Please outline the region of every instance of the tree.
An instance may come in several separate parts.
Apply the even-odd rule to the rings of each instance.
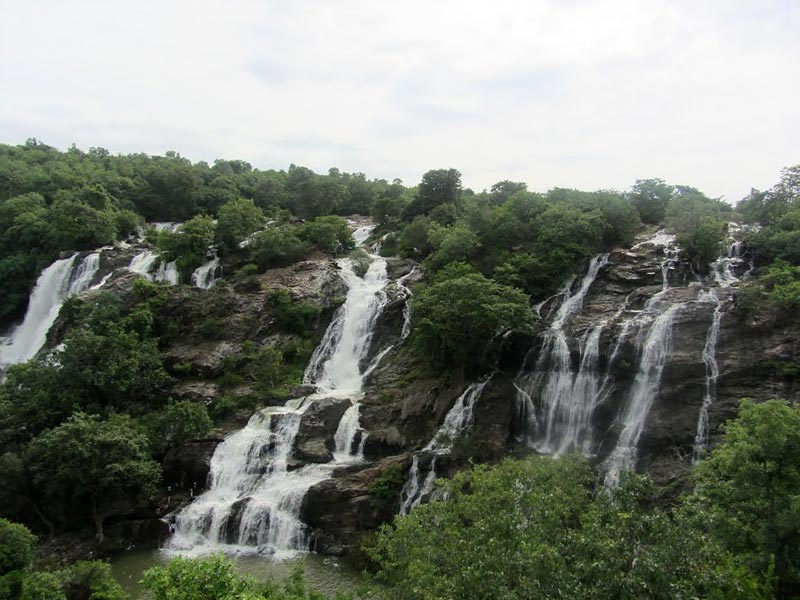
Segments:
[[[721,243],[725,236],[726,224],[720,217],[720,212],[718,204],[699,193],[678,194],[671,200],[667,208],[667,218],[669,227],[676,234],[676,240],[686,253],[696,270],[706,273],[709,263],[719,256]]]
[[[256,206],[252,200],[241,198],[227,202],[219,208],[216,230],[216,237],[217,241],[224,244],[229,248],[235,249],[247,236],[256,231],[263,225],[265,218],[261,209]]]
[[[429,240],[428,233],[432,223],[428,217],[424,216],[417,216],[402,230],[398,244],[398,249],[401,256],[418,260],[422,260],[432,252],[433,248]]]
[[[69,194],[60,194],[50,211],[50,217],[53,230],[54,244],[60,249],[84,250],[97,248],[114,242],[116,238],[116,223],[112,212],[100,210],[71,199]]]
[[[301,237],[317,246],[320,250],[333,254],[339,254],[353,249],[355,245],[349,226],[343,218],[332,215],[318,217],[306,223],[300,233]]]
[[[287,266],[304,258],[308,251],[308,244],[300,238],[294,230],[279,228],[270,228],[253,235],[248,245],[252,260],[258,266],[261,271],[271,268]]]
[[[163,410],[149,414],[143,419],[147,427],[152,449],[157,453],[163,453],[167,448],[179,446],[191,440],[203,437],[212,429],[212,424],[205,405],[183,400],[185,401],[170,401]]]
[[[425,356],[444,363],[470,365],[478,364],[497,343],[499,334],[512,328],[523,329],[531,324],[533,316],[524,293],[517,289],[497,284],[481,275],[475,274],[442,281],[434,284],[416,294],[412,302],[413,341],[417,350]]]
[[[149,457],[147,439],[133,424],[129,417],[116,416],[104,421],[94,416],[77,413],[61,425],[40,435],[29,444],[25,459],[34,487],[42,496],[48,505],[59,512],[61,517],[67,520],[87,518],[94,524],[99,542],[103,541],[104,523],[107,518],[145,499],[154,492],[161,475],[160,465]]]
[[[628,196],[638,211],[642,222],[650,224],[659,224],[664,220],[668,203],[675,193],[674,187],[657,178],[652,179],[636,180]]]
[[[36,537],[23,525],[0,518],[0,577],[16,570],[23,570],[29,568],[33,562]]]
[[[652,487],[643,477],[627,477],[618,491],[594,494],[595,476],[584,458],[568,456],[562,458],[534,457],[522,461],[506,459],[494,466],[479,465],[438,483],[447,500],[424,504],[380,531],[372,556],[379,566],[378,579],[388,587],[386,597],[408,600],[443,598],[500,599],[580,599],[621,600],[691,598],[754,598],[755,583],[738,569],[724,552],[661,512],[650,508]]]
[[[480,243],[476,234],[467,226],[463,224],[459,224],[442,231],[440,238],[435,245],[437,249],[425,262],[426,267],[434,272],[452,262],[467,262],[476,255],[480,247]]]
[[[701,529],[706,529],[720,541],[722,545],[740,558],[757,575],[767,574],[774,565],[775,591],[778,598],[797,598],[800,593],[800,409],[782,400],[772,400],[758,404],[746,399],[741,401],[738,416],[727,424],[723,441],[707,458],[696,466],[692,475],[696,487],[687,502],[690,508],[700,513],[695,519]]]
[[[461,174],[457,169],[450,169],[430,170],[424,174],[417,191],[417,195],[405,208],[403,212],[403,219],[409,221],[419,215],[425,215],[438,206],[444,204],[457,204],[462,189]]]
[[[510,197],[519,192],[527,192],[527,184],[523,182],[515,182],[508,180],[503,180],[492,185],[490,189],[490,199],[492,204],[497,205],[501,205],[507,201]]]

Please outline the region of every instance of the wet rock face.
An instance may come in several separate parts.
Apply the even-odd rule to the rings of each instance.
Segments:
[[[210,461],[218,444],[222,442],[222,437],[203,440],[197,440],[172,449],[168,452],[162,464],[164,485],[173,486],[174,491],[194,489],[195,494],[205,489],[210,471]]]
[[[383,458],[375,463],[345,468],[336,473],[334,478],[325,480],[311,487],[303,500],[301,519],[312,529],[313,547],[316,551],[329,554],[342,554],[348,546],[356,541],[361,532],[377,528],[381,524],[390,520],[397,511],[399,497],[386,499],[378,497],[369,491],[377,479],[395,465],[405,470],[410,462],[407,455]]]
[[[345,412],[351,405],[351,401],[346,398],[324,398],[315,400],[302,416],[299,428],[290,460],[297,466],[308,463],[326,463],[332,460],[335,447],[334,436],[340,421]]]

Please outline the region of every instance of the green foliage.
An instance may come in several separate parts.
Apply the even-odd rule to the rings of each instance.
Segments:
[[[64,592],[60,577],[55,573],[40,571],[28,572],[23,576],[19,600],[70,600]]]
[[[652,179],[636,180],[628,196],[634,206],[637,210],[643,223],[652,224],[659,224],[665,219],[667,207],[675,191],[673,186],[666,184],[662,179]]]
[[[284,358],[283,353],[276,347],[269,345],[260,345],[250,341],[243,343],[242,356],[243,364],[239,371],[251,381],[271,387],[275,386],[282,378],[284,374],[283,370]]]
[[[380,500],[390,500],[398,498],[404,484],[405,480],[402,467],[398,464],[393,464],[376,477],[370,485],[368,491],[371,496]]]
[[[114,578],[109,564],[99,561],[78,561],[66,569],[62,570],[60,574],[64,591],[68,600],[127,600],[128,596]]]
[[[737,418],[728,423],[723,441],[707,459],[698,464],[693,473],[695,488],[687,503],[694,519],[700,528],[708,531],[733,553],[756,575],[768,574],[774,563],[775,591],[778,598],[796,598],[800,592],[800,470],[800,408],[777,399],[758,404],[748,400],[742,400]]]
[[[149,591],[153,600],[325,600],[325,596],[307,588],[303,575],[302,564],[293,570],[284,583],[280,584],[271,580],[262,583],[253,578],[240,575],[235,572],[232,562],[221,555],[213,555],[208,557],[193,559],[178,557],[172,559],[166,567],[154,567],[145,572],[141,583],[143,587]]]
[[[203,437],[211,430],[212,424],[205,406],[196,402],[184,401],[171,401],[160,411],[147,415],[144,420],[146,424],[151,447],[159,453],[170,447],[179,446],[191,440]]]
[[[766,272],[759,279],[760,283],[764,286],[768,293],[768,299],[775,308],[783,314],[796,316],[796,312],[800,307],[800,266],[793,266],[779,259],[768,268]]]
[[[756,584],[738,569],[723,551],[657,510],[649,509],[651,488],[642,478],[627,478],[612,495],[593,494],[594,476],[586,461],[576,457],[551,458],[533,457],[524,461],[505,460],[493,467],[479,466],[456,475],[452,480],[440,483],[449,500],[423,505],[380,532],[373,556],[379,565],[378,579],[387,586],[386,598],[411,599],[462,598],[561,598],[592,599],[755,598]]]
[[[783,260],[795,265],[800,265],[800,182],[800,164],[790,169],[785,169],[782,173],[781,181],[767,192],[752,191],[750,197],[737,204],[737,212],[747,220],[759,222],[765,226],[762,230],[751,234],[747,237],[748,248],[754,255],[759,264],[767,264],[776,260]]]
[[[257,264],[261,271],[271,268],[287,266],[304,258],[308,251],[308,245],[297,234],[293,229],[270,228],[253,235],[248,246],[253,263]]]
[[[471,264],[464,262],[452,262],[431,276],[431,283],[436,284],[466,276],[477,275],[481,275]]]
[[[667,217],[669,226],[675,233],[677,242],[684,250],[696,269],[701,272],[707,271],[709,263],[719,256],[721,243],[724,238],[726,227],[725,222],[721,217],[721,208],[718,201],[711,200],[698,193],[676,195],[670,202],[667,209]]]
[[[477,255],[480,245],[478,237],[467,225],[456,225],[440,232],[437,239],[433,239],[429,230],[429,240],[436,250],[425,262],[425,266],[430,270],[435,271],[452,262],[465,262]]]
[[[318,217],[304,224],[299,236],[313,244],[319,249],[330,254],[339,254],[355,249],[355,244],[349,226],[343,218],[331,215]]]
[[[150,458],[147,438],[132,424],[130,418],[119,415],[103,421],[94,416],[77,413],[61,425],[40,435],[30,443],[25,458],[34,488],[62,520],[88,520],[96,526],[99,541],[103,540],[103,526],[105,519],[119,509],[120,504],[132,505],[152,494],[160,478],[160,465]]]
[[[736,208],[738,213],[748,222],[771,226],[780,222],[784,215],[791,211],[797,210],[800,206],[800,164],[782,170],[779,182],[769,190],[764,192],[755,189],[745,198],[738,203]],[[798,228],[792,227],[793,231]]]
[[[403,220],[408,221],[419,215],[426,215],[440,205],[457,203],[462,190],[461,173],[455,169],[444,169],[432,170],[425,173],[417,190],[417,195],[404,209],[402,214]]]
[[[412,302],[414,347],[424,355],[447,364],[478,364],[498,342],[498,335],[504,331],[512,328],[523,329],[530,325],[533,318],[525,294],[516,289],[498,284],[479,275],[468,275],[434,284],[416,294]]]
[[[28,569],[33,562],[36,537],[23,525],[0,518],[0,577],[12,571]]]
[[[235,573],[232,563],[220,554],[208,557],[196,559],[176,557],[171,560],[166,567],[154,567],[146,571],[141,582],[142,586],[151,593],[153,600],[215,600],[241,597],[247,592],[254,591],[255,584],[252,579],[240,577]]]
[[[398,242],[398,251],[400,256],[417,260],[422,260],[433,251],[433,247],[429,241],[428,234],[432,222],[427,216],[417,216],[402,230]]]
[[[13,254],[0,259],[0,283],[5,291],[0,299],[0,323],[6,322],[20,315],[28,303],[29,292],[35,281],[37,274],[37,262],[33,256],[22,254]]]
[[[264,212],[249,199],[239,198],[227,202],[220,207],[218,213],[218,220],[215,234],[217,241],[225,245],[229,248],[235,248],[251,234],[259,229],[265,221]]]
[[[165,231],[158,233],[157,244],[162,253],[162,260],[169,262],[175,261],[182,278],[187,281],[192,271],[204,263],[209,247],[214,240],[216,227],[211,217],[203,215],[198,215],[187,221],[175,232]]]
[[[285,331],[302,335],[310,331],[319,315],[319,308],[310,302],[294,300],[288,290],[284,288],[274,288],[267,293],[265,304],[273,313],[279,327]]]

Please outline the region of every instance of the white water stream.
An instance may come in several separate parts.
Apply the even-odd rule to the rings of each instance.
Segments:
[[[436,471],[436,464],[437,456],[449,454],[452,450],[454,444],[473,423],[473,411],[474,405],[491,379],[491,375],[481,380],[473,383],[458,397],[430,442],[418,453],[413,456],[408,478],[401,492],[401,502],[400,515],[406,515],[430,496],[437,476]],[[419,453],[424,453],[432,455],[426,477],[420,483],[421,475],[419,461]]]
[[[216,252],[213,252],[212,258],[208,260],[194,271],[191,276],[191,281],[193,286],[203,289],[209,289],[214,286],[221,272],[220,260]]]
[[[519,374],[517,386],[518,412],[525,425],[526,438],[531,446],[542,453],[558,455],[570,451],[591,452],[591,417],[598,399],[598,374],[599,342],[603,324],[592,329],[579,342],[581,360],[577,373],[572,369],[570,348],[565,326],[569,319],[582,307],[584,299],[600,271],[608,262],[608,255],[603,254],[593,259],[577,290],[572,293],[572,279],[567,283],[560,293],[564,300],[561,304],[544,338],[543,347],[533,372]]]
[[[100,264],[100,251],[89,254],[80,261],[77,254],[56,261],[42,271],[32,291],[26,314],[21,324],[12,330],[9,335],[0,340],[0,373],[4,372],[8,366],[29,360],[35,356],[43,346],[47,338],[47,334],[57,317],[64,300],[70,297],[90,289]]]
[[[371,255],[372,262],[363,278],[356,276],[351,258],[339,259],[341,275],[348,287],[347,299],[337,311],[320,344],[315,351],[304,375],[304,382],[315,386],[317,391],[308,397],[290,400],[285,406],[268,408],[253,415],[246,427],[226,438],[217,448],[212,458],[209,489],[177,515],[177,530],[166,549],[184,554],[203,554],[216,551],[272,554],[283,557],[311,549],[308,531],[300,516],[303,499],[310,487],[330,477],[335,468],[363,460],[363,449],[366,435],[359,425],[359,405],[374,326],[387,302],[385,288],[388,283],[385,259]],[[293,469],[290,459],[304,413],[318,400],[331,397],[349,398],[352,404],[345,412],[334,435],[335,449],[332,462],[324,464],[308,464]],[[360,244],[368,237],[371,228],[359,228],[353,235]]]

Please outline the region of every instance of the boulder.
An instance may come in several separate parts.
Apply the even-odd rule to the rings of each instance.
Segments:
[[[173,486],[174,491],[194,489],[195,494],[205,489],[210,469],[210,461],[218,444],[222,441],[222,437],[193,441],[169,450],[162,464],[164,485]]]
[[[334,435],[345,412],[352,404],[348,398],[322,398],[309,400],[312,404],[305,411],[302,416],[292,452],[292,457],[297,464],[310,463],[326,463],[333,459],[333,452],[335,448]]]
[[[352,466],[338,471],[333,478],[325,480],[311,487],[304,498],[301,510],[301,518],[311,529],[315,551],[331,554],[342,554],[348,545],[352,544],[363,531],[374,529],[391,519],[398,508],[397,503],[399,496],[387,502],[370,494],[370,486],[388,469],[396,464],[405,471],[410,461],[407,455],[385,458],[373,464]]]

